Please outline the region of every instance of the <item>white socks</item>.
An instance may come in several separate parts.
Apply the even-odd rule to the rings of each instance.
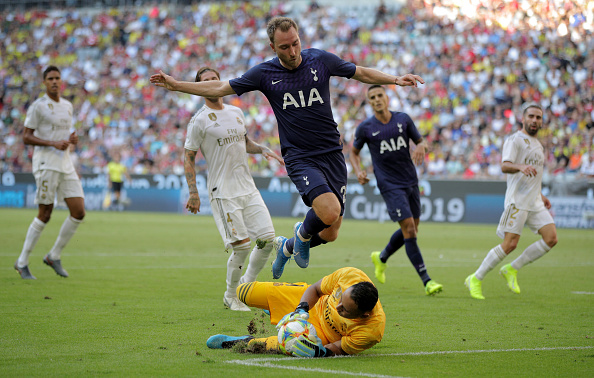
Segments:
[[[254,247],[250,255],[248,267],[242,281],[245,282],[252,282],[256,280],[257,276],[264,267],[268,260],[271,251],[273,247],[273,242],[269,239],[263,249],[258,248],[257,243]]]
[[[21,268],[27,266],[29,263],[29,256],[38,241],[40,236],[46,225],[47,224],[43,222],[36,217],[35,217],[28,229],[22,251],[17,261],[17,266]]]
[[[67,244],[70,240],[76,231],[78,227],[83,221],[76,219],[71,216],[68,216],[63,223],[58,236],[55,243],[53,247],[49,253],[49,257],[53,260],[60,260],[62,250]]]
[[[476,278],[482,281],[487,273],[490,271],[500,262],[507,256],[501,247],[501,245],[497,245],[497,246],[491,249],[475,273]]]
[[[519,270],[524,266],[538,259],[548,252],[551,248],[545,242],[541,239],[529,246],[524,250],[522,254],[511,263],[511,265],[514,269]]]
[[[225,296],[229,298],[236,298],[236,289],[239,283],[239,281],[242,275],[242,268],[250,251],[251,243],[247,242],[233,247],[233,251],[230,256],[227,263],[227,279],[226,277],[227,288]]]

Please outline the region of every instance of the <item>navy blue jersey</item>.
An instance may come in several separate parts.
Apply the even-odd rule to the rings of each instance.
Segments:
[[[305,156],[313,156],[334,151],[342,150],[340,135],[332,114],[329,83],[331,75],[350,78],[355,74],[356,68],[355,64],[343,60],[331,53],[317,49],[306,49],[301,52],[302,62],[295,70],[288,70],[281,65],[278,57],[254,66],[239,78],[232,79],[229,83],[238,95],[259,89],[269,100],[277,120],[282,155],[287,162]]]
[[[410,153],[410,140],[415,141],[421,140],[421,135],[409,115],[401,112],[391,112],[392,116],[388,124],[382,124],[374,115],[363,122],[356,129],[353,146],[359,150],[367,143],[370,151],[378,187],[382,193],[399,188],[410,187],[418,184],[417,174]]]

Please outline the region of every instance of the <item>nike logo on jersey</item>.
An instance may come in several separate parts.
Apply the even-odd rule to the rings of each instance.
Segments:
[[[373,132],[372,135],[373,136],[375,136],[379,134],[381,132],[379,131],[375,131],[377,132]]]
[[[273,80],[272,81],[272,85],[274,85],[282,81],[282,79],[280,80],[275,80],[277,81]]]

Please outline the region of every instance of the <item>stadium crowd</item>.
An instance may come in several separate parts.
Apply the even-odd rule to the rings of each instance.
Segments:
[[[503,179],[500,164],[503,139],[519,126],[521,103],[537,100],[546,109],[544,127],[540,134],[548,159],[546,169],[549,175],[568,174],[594,176],[594,18],[594,2],[573,0],[473,0],[462,2],[451,0],[408,0],[404,6],[361,5],[338,8],[311,3],[306,10],[280,2],[224,2],[200,3],[187,8],[160,6],[133,8],[8,11],[1,12],[0,99],[0,171],[30,172],[32,150],[22,143],[23,124],[28,106],[42,93],[41,72],[49,63],[60,67],[66,86],[63,95],[73,103],[80,137],[76,162],[80,173],[101,173],[114,152],[121,152],[123,162],[133,174],[164,173],[183,174],[183,147],[187,122],[202,103],[199,98],[177,93],[168,93],[149,84],[148,77],[159,70],[192,82],[199,66],[210,65],[220,70],[223,80],[234,78],[254,65],[273,56],[264,27],[270,16],[285,14],[299,21],[303,48],[318,47],[335,53],[344,59],[395,74],[414,71],[428,83],[418,88],[388,88],[392,109],[409,113],[431,146],[425,163],[418,171],[423,178]],[[359,82],[337,78],[332,86],[335,116],[348,151],[357,125],[373,113],[365,104],[365,89]],[[278,137],[275,118],[265,98],[256,92],[225,100],[245,110],[251,138],[278,151]],[[254,175],[285,175],[282,166],[262,161],[261,155],[252,155],[248,159]],[[204,159],[197,159],[197,172],[206,170]],[[362,154],[365,165],[370,167],[368,155]]]

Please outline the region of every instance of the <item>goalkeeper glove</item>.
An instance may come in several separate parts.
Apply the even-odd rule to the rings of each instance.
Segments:
[[[309,320],[309,306],[308,302],[301,302],[296,309],[292,312],[284,316],[277,324],[276,329],[278,330],[284,325],[297,319]]]
[[[327,357],[333,355],[332,350],[325,348],[321,340],[318,336],[314,335],[310,335],[309,338],[304,335],[300,335],[295,343],[289,348],[288,352],[292,355],[296,357]]]

